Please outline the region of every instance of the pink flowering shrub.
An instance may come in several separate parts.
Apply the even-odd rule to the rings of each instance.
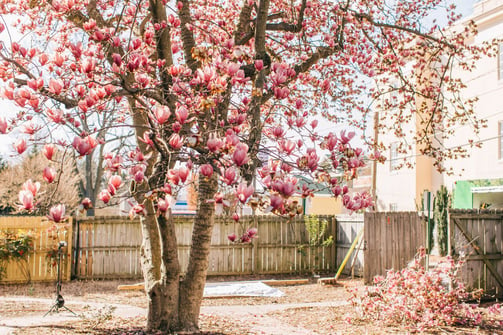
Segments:
[[[422,265],[424,254],[424,248],[408,267],[400,271],[388,271],[385,277],[379,276],[374,278],[374,286],[367,288],[362,296],[353,291],[350,301],[357,309],[361,318],[386,325],[399,324],[406,327],[412,331],[420,331],[424,329],[448,325],[481,325],[483,316],[475,306],[463,303],[469,296],[462,283],[457,280],[457,272],[463,262],[456,262],[450,258],[444,263],[427,272]]]

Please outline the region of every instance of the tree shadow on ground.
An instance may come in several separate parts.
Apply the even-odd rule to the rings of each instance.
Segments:
[[[114,329],[97,327],[90,329],[92,328],[78,326],[66,325],[50,325],[40,326],[34,325],[36,326],[8,326],[11,328],[19,330],[23,332],[29,332],[29,334],[45,334],[52,331],[59,330],[63,334],[75,334],[98,335],[160,335],[164,333],[156,331],[152,332],[146,331],[140,327],[119,327]],[[178,332],[177,335],[226,335],[225,333],[217,332],[210,332],[202,331],[200,332]]]

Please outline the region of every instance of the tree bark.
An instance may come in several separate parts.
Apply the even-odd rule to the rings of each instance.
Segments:
[[[160,246],[160,242],[157,224],[157,219],[153,210],[153,206],[147,206],[147,215],[141,218],[141,224],[143,239],[141,250],[141,263],[145,286],[145,290],[148,302],[147,321],[147,327],[149,330],[160,329],[161,325],[161,315],[163,303],[163,289],[161,281],[161,275],[160,271],[161,267]]]
[[[198,324],[200,309],[206,278],[211,239],[212,230],[214,223],[214,214],[215,210],[214,203],[207,201],[213,198],[217,190],[217,181],[215,177],[210,178],[212,179],[200,178],[199,181],[198,210],[194,220],[194,226],[192,236],[192,245],[190,254],[189,263],[185,278],[181,283],[180,292],[179,319],[181,329],[188,331],[196,331],[199,329]]]
[[[161,255],[162,259],[161,274],[161,284],[164,289],[162,303],[162,313],[160,327],[163,330],[171,331],[176,330],[179,326],[178,317],[179,319],[179,294],[180,272],[180,267],[178,259],[178,251],[176,235],[173,221],[170,212],[167,217],[166,214],[160,214],[157,219],[158,223],[161,240]]]

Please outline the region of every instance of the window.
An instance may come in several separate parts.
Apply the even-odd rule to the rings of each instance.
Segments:
[[[389,206],[389,211],[394,212],[398,211],[398,204],[396,203],[390,203]]]
[[[498,55],[498,78],[499,80],[503,80],[503,43],[501,43],[499,44]]]
[[[391,171],[395,171],[398,170],[400,165],[398,155],[398,151],[399,143],[397,142],[393,142],[390,146],[390,169]]]
[[[499,159],[503,159],[503,121],[499,121],[498,126],[498,157]]]

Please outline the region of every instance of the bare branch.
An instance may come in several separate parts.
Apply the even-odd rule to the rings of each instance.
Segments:
[[[299,32],[302,30],[307,0],[303,0],[302,3],[299,13],[299,16],[296,24],[287,23],[287,22],[274,23],[270,23],[266,25],[266,30],[273,31]],[[268,18],[271,19],[271,16]]]
[[[355,17],[361,21],[365,20],[371,24],[376,27],[385,28],[403,31],[408,32],[414,35],[424,38],[424,39],[433,41],[442,45],[448,47],[453,50],[458,49],[454,45],[450,43],[445,40],[440,39],[432,35],[426,34],[418,30],[398,25],[375,21],[372,17],[368,14],[357,12],[353,10],[349,10]]]

